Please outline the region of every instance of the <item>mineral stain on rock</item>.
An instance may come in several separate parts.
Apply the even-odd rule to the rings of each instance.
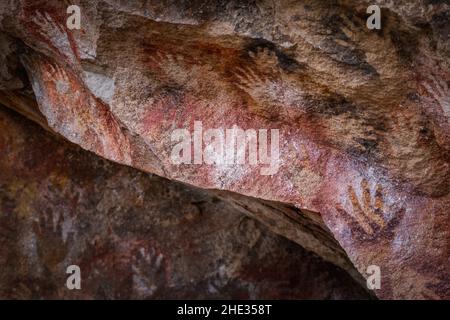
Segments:
[[[302,246],[349,275],[334,296],[326,285],[309,297],[360,297],[353,289],[354,281],[363,286],[368,265],[380,265],[384,285],[374,293],[381,298],[450,298],[449,278],[450,133],[449,1],[375,2],[381,7],[382,30],[369,30],[366,25],[368,1],[322,1],[196,2],[139,1],[127,4],[116,0],[78,1],[82,14],[81,30],[70,30],[65,26],[66,10],[65,2],[22,0],[0,4],[0,105],[14,110],[44,127],[54,138],[39,133],[46,145],[33,138],[35,128],[25,128],[13,114],[2,111],[4,134],[0,139],[2,173],[0,185],[3,242],[11,242],[1,253],[1,261],[12,258],[18,267],[8,269],[4,297],[64,296],[50,275],[74,258],[91,271],[92,281],[88,297],[302,297],[297,288],[319,285],[288,271],[302,262],[286,254],[287,247]],[[280,167],[276,175],[262,176],[258,166],[175,165],[171,160],[171,132],[181,128],[190,129],[199,120],[207,128],[277,129],[280,133]],[[253,275],[249,266],[268,256],[287,266],[283,280],[273,276],[274,266],[269,262]],[[210,270],[196,264],[199,251],[213,261]],[[168,248],[164,238],[171,233],[180,243]],[[64,138],[106,160],[70,147]],[[207,213],[226,212],[217,225]],[[189,289],[185,280],[194,277],[198,291]],[[209,245],[198,241],[203,234],[213,237]],[[274,232],[297,243],[289,243],[269,233]],[[290,279],[298,285],[276,287]],[[190,254],[177,259],[173,255],[184,250]],[[218,192],[221,200],[215,202],[208,197]],[[185,229],[196,226],[195,238]],[[222,239],[234,236],[228,247]],[[251,256],[252,249],[260,252],[259,258]],[[85,239],[75,245],[70,241],[74,238]],[[178,183],[189,184],[202,190],[191,189]],[[242,213],[255,219],[242,221]],[[245,233],[236,225],[245,225]]]
[[[7,298],[145,299],[180,298],[313,299],[366,299],[372,296],[341,269],[283,238],[272,234],[266,227],[248,218],[224,201],[218,200],[206,192],[111,163],[50,135],[34,124],[8,111],[0,110],[2,142],[14,136],[14,152],[0,156],[0,168],[3,173],[0,185],[0,240],[2,247],[0,258],[2,271],[0,297]],[[83,276],[81,292],[65,289],[65,268],[71,264],[79,265]],[[40,152],[45,147],[46,158]],[[255,269],[256,264],[265,266]]]

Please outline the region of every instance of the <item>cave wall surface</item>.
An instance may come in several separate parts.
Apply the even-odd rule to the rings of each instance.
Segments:
[[[106,161],[44,131],[36,125],[10,111],[0,110],[1,150],[10,149],[0,154],[0,170],[2,174],[0,185],[0,298],[5,299],[250,299],[367,299],[372,297],[368,291],[341,269],[280,236],[276,236],[259,223],[243,214],[224,201],[203,191]],[[70,265],[80,266],[82,279],[81,290],[68,290],[66,268]]]
[[[0,7],[1,53],[0,102],[30,115],[41,113],[45,116],[45,126],[74,143],[107,159],[151,173],[206,189],[215,189],[296,206],[320,217],[363,276],[370,265],[380,266],[383,284],[376,294],[381,298],[450,299],[449,220],[450,198],[450,76],[449,1],[243,1],[138,1],[127,4],[122,1],[76,1],[82,9],[81,30],[67,30],[66,1],[3,1]],[[278,129],[280,154],[276,173],[261,175],[262,164],[174,164],[171,157],[174,146],[171,135],[175,129],[186,128],[192,131],[197,120],[206,128]],[[382,7],[382,30],[366,29],[367,7],[370,3]],[[277,232],[292,236],[293,230],[288,228]],[[40,111],[32,109],[34,97]]]

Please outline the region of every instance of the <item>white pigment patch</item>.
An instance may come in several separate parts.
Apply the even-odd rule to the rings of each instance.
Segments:
[[[83,80],[85,84],[96,97],[109,104],[111,104],[113,95],[114,95],[115,87],[114,80],[104,75],[87,71],[83,71]]]

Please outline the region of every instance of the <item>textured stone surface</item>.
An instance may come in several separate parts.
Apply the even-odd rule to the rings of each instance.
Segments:
[[[370,299],[368,292],[342,270],[310,253],[294,243],[271,233],[260,224],[242,214],[225,202],[203,191],[109,162],[51,135],[23,118],[1,108],[0,113],[0,170],[2,174],[0,182],[0,298],[153,298],[219,298],[266,299],[271,298],[300,299]],[[82,290],[69,291],[66,287],[66,267],[72,264],[81,266]]]
[[[382,7],[382,29],[377,32],[365,28],[367,1],[263,1],[244,3],[240,1],[207,2],[199,1],[138,1],[131,4],[111,0],[79,5],[83,8],[82,30],[68,31],[65,27],[65,3],[49,1],[6,1],[0,6],[1,29],[15,45],[1,59],[20,54],[40,109],[52,129],[71,141],[108,159],[200,187],[228,190],[244,195],[291,204],[319,214],[360,272],[364,275],[368,265],[380,265],[383,287],[376,293],[383,298],[450,298],[449,226],[450,188],[450,164],[449,15],[449,1],[374,1]],[[177,128],[191,128],[197,119],[206,128],[230,128],[235,124],[243,128],[278,128],[281,134],[280,169],[274,176],[261,176],[258,166],[173,165],[170,160],[171,132]],[[21,82],[13,81],[17,65],[8,62],[8,68],[2,71],[2,88],[17,89]],[[30,92],[25,83],[22,91]],[[292,229],[281,231],[292,235]]]

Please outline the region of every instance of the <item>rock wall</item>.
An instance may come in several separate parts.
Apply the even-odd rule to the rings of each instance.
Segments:
[[[204,191],[111,163],[51,135],[23,118],[4,110],[0,110],[1,149],[0,166],[2,177],[0,184],[0,263],[0,298],[5,299],[165,299],[207,299],[368,299],[372,296],[343,270],[283,238],[274,235],[259,223],[237,211],[231,205]],[[68,290],[66,286],[66,268],[70,265],[80,266],[82,278],[82,290]]]
[[[450,78],[449,5],[448,1],[296,1],[138,1],[128,4],[118,1],[77,1],[82,13],[81,30],[68,30],[65,1],[5,1],[0,6],[1,43],[3,48],[0,83],[2,104],[38,119],[52,131],[87,150],[112,161],[202,188],[229,191],[246,196],[292,205],[301,210],[324,231],[327,227],[361,274],[367,277],[367,268],[374,264],[381,268],[382,286],[376,293],[380,298],[450,298],[449,226],[450,190]],[[279,130],[279,159],[270,175],[261,174],[264,165],[224,163],[175,164],[173,160],[173,131],[179,129],[194,130],[196,121],[205,129],[226,129],[238,126],[243,129]],[[310,249],[319,248],[304,237],[294,238],[299,225],[272,209],[276,231]],[[381,6],[382,26],[380,30],[369,30],[366,26],[368,4]],[[346,259],[326,253],[323,246],[315,252],[346,270]],[[264,215],[256,212],[255,216],[263,221]],[[227,193],[228,202],[237,204]],[[35,98],[39,109],[33,108]]]

